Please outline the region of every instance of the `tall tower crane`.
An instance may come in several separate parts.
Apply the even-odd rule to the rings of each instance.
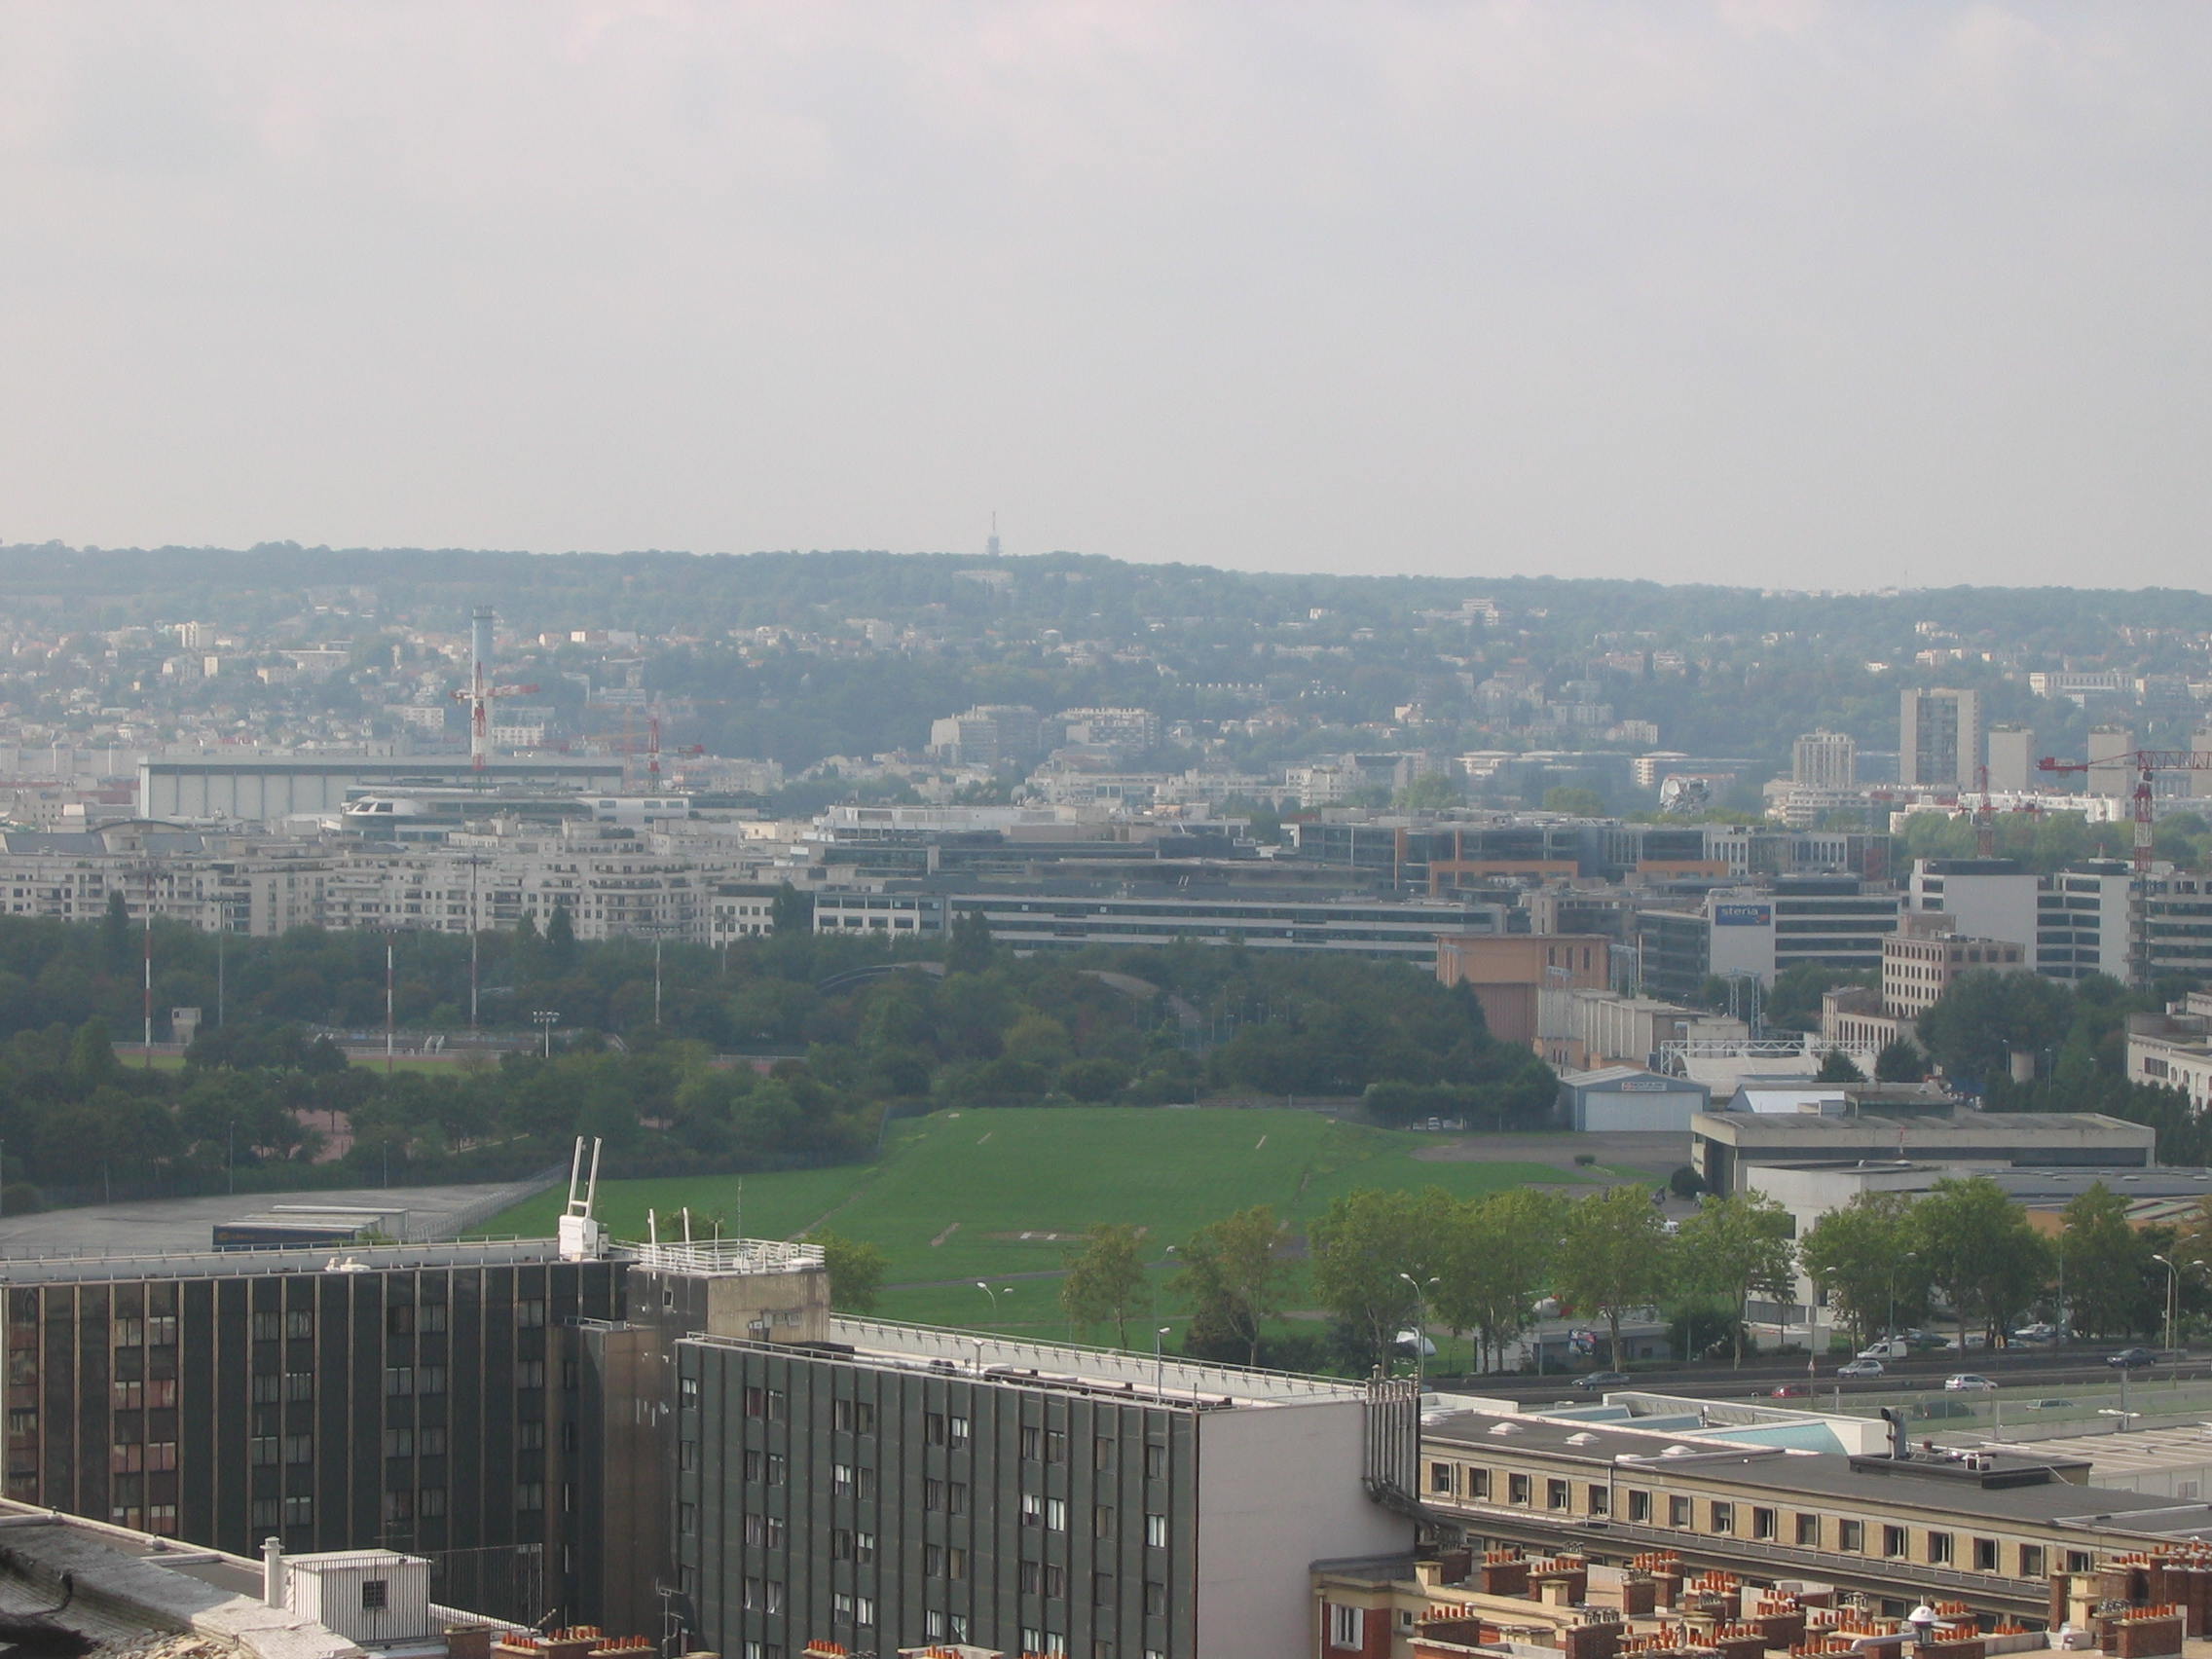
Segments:
[[[495,699],[538,692],[537,684],[496,684],[492,682],[495,613],[489,607],[479,607],[472,610],[470,644],[470,685],[449,693],[454,700],[469,706],[471,765],[479,785],[490,755],[489,705]]]
[[[2134,825],[2133,866],[2137,877],[2148,876],[2152,862],[2154,819],[2153,774],[2173,771],[2212,771],[2212,751],[2142,749],[2128,755],[2095,762],[2100,768],[2121,760],[2133,765],[2138,778],[2131,793]],[[2092,763],[2045,757],[2038,761],[2039,771],[2059,774],[2090,772]]]

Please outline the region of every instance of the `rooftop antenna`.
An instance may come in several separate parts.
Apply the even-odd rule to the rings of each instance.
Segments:
[[[986,544],[986,556],[995,559],[1001,556],[1001,542],[998,531],[997,516],[995,509],[991,514],[990,522],[991,526]]]

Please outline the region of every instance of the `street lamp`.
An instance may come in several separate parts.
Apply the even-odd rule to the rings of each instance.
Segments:
[[[1414,1354],[1416,1365],[1417,1395],[1422,1391],[1424,1369],[1424,1351],[1427,1346],[1425,1297],[1421,1282],[1417,1280],[1409,1273],[1401,1272],[1396,1276],[1413,1288],[1417,1301],[1417,1322],[1415,1334]],[[1432,1275],[1426,1282],[1432,1286],[1440,1281]]]
[[[543,1053],[545,1058],[550,1059],[550,1042],[552,1030],[560,1018],[560,1014],[556,1011],[538,1010],[533,1012],[531,1017],[541,1029],[543,1040]]]
[[[2179,1270],[2176,1264],[2164,1255],[2154,1253],[2150,1259],[2166,1267],[2169,1272],[2169,1291],[2166,1305],[2165,1323],[2165,1347],[2169,1356],[2173,1354],[2178,1289]]]
[[[1155,1338],[1156,1379],[1156,1398],[1164,1398],[1164,1373],[1163,1339],[1170,1332],[1171,1327],[1162,1326],[1156,1329]]]

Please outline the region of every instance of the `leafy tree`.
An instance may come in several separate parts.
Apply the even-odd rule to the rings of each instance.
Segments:
[[[1400,1332],[1414,1323],[1437,1269],[1445,1265],[1453,1200],[1438,1188],[1417,1193],[1403,1190],[1362,1190],[1340,1196],[1309,1229],[1311,1293],[1340,1322],[1352,1351],[1366,1364],[1387,1365]]]
[[[873,1311],[878,1304],[889,1258],[877,1245],[827,1231],[818,1231],[810,1235],[808,1240],[823,1247],[832,1308],[842,1312],[865,1313]]]
[[[1414,780],[1394,796],[1391,805],[1396,810],[1410,812],[1435,811],[1461,805],[1465,799],[1462,791],[1454,779],[1442,773],[1428,773]]]
[[[105,1020],[94,1018],[86,1021],[79,1027],[72,1041],[68,1071],[72,1082],[78,1089],[88,1089],[112,1081],[117,1074],[119,1067]]]
[[[1600,817],[1605,814],[1605,800],[1596,790],[1583,787],[1561,785],[1548,789],[1543,797],[1543,811],[1578,817]]]
[[[1475,1331],[1479,1349],[1478,1370],[1494,1368],[1504,1346],[1531,1326],[1534,1306],[1554,1269],[1566,1221],[1567,1201],[1553,1193],[1520,1187],[1465,1202],[1452,1218],[1440,1249],[1440,1283],[1432,1295],[1432,1312],[1455,1332]]]
[[[770,903],[771,932],[776,936],[786,938],[802,937],[811,934],[813,923],[813,900],[811,894],[800,892],[789,880],[779,884]]]
[[[120,889],[110,889],[102,916],[100,957],[107,972],[112,975],[125,974],[130,969],[133,954],[130,920],[125,896]]]
[[[1275,1257],[1284,1230],[1271,1207],[1262,1203],[1197,1230],[1182,1245],[1176,1287],[1192,1310],[1185,1346],[1194,1353],[1242,1350],[1243,1363],[1256,1364],[1264,1321],[1280,1312],[1291,1266]]]
[[[2012,1051],[2041,1049],[2054,1032],[2064,1030],[2070,1014],[2068,992],[2055,982],[2034,973],[1971,970],[1954,980],[1939,1000],[1920,1015],[1916,1028],[1920,1045],[1948,1076],[1974,1079],[2005,1074]]]
[[[1919,1083],[1928,1076],[1928,1063],[1916,1045],[1902,1036],[1891,1040],[1877,1053],[1874,1066],[1874,1078],[1878,1083]]]
[[[1826,1053],[1813,1079],[1816,1084],[1839,1085],[1863,1083],[1867,1079],[1856,1064],[1841,1049],[1831,1049]]]
[[[1066,1252],[1067,1272],[1060,1289],[1060,1306],[1072,1323],[1085,1327],[1113,1323],[1118,1346],[1127,1347],[1129,1319],[1149,1313],[1152,1304],[1151,1286],[1141,1254],[1140,1230],[1130,1225],[1103,1223],[1088,1228],[1083,1247]]]
[[[993,941],[987,918],[979,908],[967,908],[956,913],[949,930],[946,960],[947,972],[957,974],[980,974],[988,968],[992,959]]]
[[[2128,1223],[2126,1201],[2099,1181],[2072,1199],[2064,1210],[2064,1230],[2059,1239],[2070,1326],[2078,1333],[2095,1337],[2127,1337],[2156,1322],[2163,1307],[2163,1297],[2146,1293],[2154,1275],[2162,1276],[2164,1270],[2152,1262],[2153,1246]]]
[[[1707,1191],[1704,1179],[1694,1165],[1686,1163],[1677,1166],[1671,1172],[1668,1181],[1668,1190],[1677,1198],[1692,1199],[1700,1197]]]
[[[2012,1317],[2033,1302],[2049,1277],[2049,1251],[2027,1220],[2025,1210],[1986,1177],[1941,1179],[1910,1211],[1914,1248],[1927,1267],[1932,1281],[1954,1309],[1962,1349],[1970,1319],[1980,1321],[1994,1342]]]
[[[1654,1304],[1665,1287],[1668,1268],[1667,1237],[1662,1229],[1659,1213],[1641,1185],[1625,1185],[1576,1200],[1569,1207],[1555,1285],[1563,1300],[1574,1309],[1595,1312],[1606,1320],[1612,1367],[1619,1369],[1624,1362],[1619,1325],[1625,1312]]]
[[[1847,986],[1878,987],[1878,972],[1871,970],[1851,970],[1821,963],[1799,963],[1780,973],[1760,1002],[1763,1024],[1807,1032],[1819,1028],[1825,993]],[[1723,994],[1715,1007],[1726,1007],[1724,979]]]
[[[547,925],[545,939],[549,963],[556,973],[566,973],[574,966],[577,954],[577,943],[572,921],[566,897],[556,901]]]
[[[1844,1316],[1856,1346],[1863,1346],[1899,1309],[1915,1318],[1926,1309],[1928,1267],[1911,1247],[1913,1235],[1908,1219],[1910,1197],[1898,1193],[1862,1193],[1849,1203],[1823,1216],[1808,1232],[1799,1246],[1799,1260],[1807,1275]]]
[[[1677,1280],[1685,1289],[1716,1298],[1729,1307],[1734,1365],[1740,1367],[1743,1355],[1743,1308],[1755,1293],[1777,1302],[1791,1298],[1794,1256],[1790,1217],[1780,1205],[1760,1195],[1741,1194],[1707,1199],[1681,1226],[1673,1250]]]

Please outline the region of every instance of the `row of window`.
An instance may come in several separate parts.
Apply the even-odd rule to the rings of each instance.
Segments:
[[[1899,1525],[1829,1518],[1802,1511],[1790,1513],[1789,1542],[1798,1547],[1857,1555],[1867,1555],[1870,1526],[1882,1559],[1943,1566],[1964,1565],[1978,1572],[1998,1573],[2004,1570],[2000,1540],[1971,1536],[1968,1560],[1961,1561],[1957,1534],[1941,1529],[1920,1530],[1921,1554],[1913,1555],[1913,1529]],[[1704,1505],[1703,1530],[1714,1535],[1746,1535],[1761,1541],[1782,1541],[1782,1511],[1773,1507],[1666,1493],[1664,1526],[1678,1530],[1699,1530],[1699,1506]],[[1429,1466],[1429,1492],[1485,1500],[1493,1494],[1491,1470],[1433,1460]],[[2016,1576],[2032,1580],[2045,1577],[2047,1556],[2045,1545],[2016,1545]],[[1656,1499],[1652,1492],[1633,1488],[1625,1493],[1627,1522],[1655,1525]],[[1573,1485],[1567,1479],[1548,1478],[1543,1481],[1543,1509],[1567,1513],[1574,1508]],[[1535,1477],[1508,1472],[1505,1479],[1504,1501],[1512,1506],[1534,1507]],[[1584,1491],[1583,1514],[1605,1517],[1610,1511],[1610,1491],[1604,1484],[1589,1484]]]

